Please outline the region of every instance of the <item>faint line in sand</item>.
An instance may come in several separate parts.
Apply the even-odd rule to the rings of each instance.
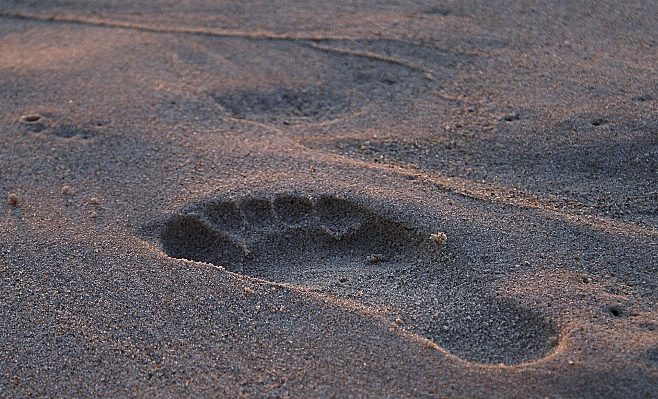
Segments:
[[[0,11],[0,17],[51,22],[58,22],[102,27],[126,29],[157,33],[178,34],[187,34],[231,38],[238,38],[258,40],[305,41],[305,45],[317,50],[367,58],[386,62],[402,66],[421,73],[428,80],[434,82],[440,82],[429,70],[407,59],[379,54],[374,52],[349,49],[322,45],[307,41],[339,40],[354,41],[353,37],[330,35],[302,34],[290,32],[278,34],[267,31],[260,31],[250,32],[228,29],[196,28],[169,26],[158,26],[145,24],[125,22],[102,18],[91,18],[78,16],[44,15],[21,13],[15,13]],[[452,101],[458,101],[463,99],[459,96],[451,96],[439,93],[439,97]]]
[[[318,50],[346,55],[356,56],[383,61],[407,67],[408,68],[423,73],[426,79],[436,82],[437,81],[430,72],[430,71],[415,63],[409,60],[402,58],[384,55],[368,51],[355,50],[330,46],[325,46],[312,42],[306,44],[310,47]]]
[[[317,50],[345,55],[361,57],[390,63],[402,66],[414,71],[422,73],[425,79],[435,83],[440,83],[440,80],[433,75],[431,70],[425,68],[421,65],[413,62],[407,59],[380,54],[373,52],[361,50],[356,50],[331,46],[326,46],[311,42],[306,42],[305,44],[310,47]],[[462,95],[450,95],[442,91],[435,94],[438,95],[436,96],[448,101],[460,101],[466,98]],[[311,39],[314,41],[320,41],[316,39]]]
[[[276,40],[287,40],[291,41],[300,40],[353,40],[353,38],[342,36],[337,36],[327,35],[321,36],[310,34],[306,35],[290,32],[278,34],[267,31],[258,31],[250,32],[228,29],[198,28],[180,27],[168,25],[161,25],[161,26],[138,23],[126,22],[103,18],[91,18],[79,16],[45,15],[0,11],[0,17],[4,17],[20,19],[87,25],[102,27],[129,29],[156,33],[187,34],[223,37],[253,39]]]
[[[658,238],[658,230],[648,227],[643,227],[630,223],[618,221],[598,216],[588,215],[579,215],[566,212],[549,204],[550,200],[538,196],[534,194],[520,191],[514,191],[457,177],[446,177],[427,171],[420,171],[395,165],[379,165],[337,154],[329,154],[330,157],[340,158],[341,162],[345,162],[362,167],[407,175],[412,172],[426,181],[434,184],[445,191],[454,193],[472,199],[480,201],[510,206],[523,209],[535,209],[549,213],[561,219],[575,223],[586,225],[600,231],[616,235]],[[499,194],[492,196],[484,196],[485,192]]]
[[[586,225],[611,234],[632,235],[640,237],[658,237],[658,230],[651,228],[643,227],[630,223],[622,222],[597,216],[572,214],[550,205],[550,199],[543,198],[533,193],[506,189],[457,177],[445,177],[426,170],[422,171],[406,168],[402,166],[386,164],[379,165],[357,159],[344,155],[329,153],[309,148],[293,139],[289,141],[295,144],[305,151],[317,152],[324,157],[339,159],[343,162],[370,169],[381,170],[407,175],[412,172],[426,181],[430,182],[442,189],[468,198],[480,201],[505,205],[523,209],[536,209],[550,213],[564,220]],[[254,121],[235,118],[229,118],[234,122],[255,125],[273,131],[285,138],[284,132],[277,127]]]

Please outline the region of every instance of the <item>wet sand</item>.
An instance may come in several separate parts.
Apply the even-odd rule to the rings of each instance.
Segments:
[[[0,184],[2,191],[0,230],[0,396],[5,397],[620,397],[658,397],[658,33],[654,3],[479,2],[256,2],[159,2],[90,1],[61,3],[8,1],[0,4]]]

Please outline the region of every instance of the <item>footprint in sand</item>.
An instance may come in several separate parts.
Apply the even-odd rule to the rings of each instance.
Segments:
[[[277,195],[270,198],[246,197],[236,201],[209,201],[193,205],[161,224],[159,237],[163,252],[172,257],[210,263],[243,275],[326,293],[374,307],[387,309],[389,317],[408,331],[428,339],[465,360],[491,364],[518,364],[546,356],[557,344],[557,330],[550,322],[530,309],[484,294],[464,277],[447,271],[451,262],[450,248],[430,238],[430,234],[386,217],[354,201],[328,196]]]
[[[80,127],[73,123],[68,122],[58,123],[54,120],[53,115],[49,113],[40,114],[40,113],[25,114],[21,117],[20,122],[24,129],[31,132],[38,133],[42,132],[51,134],[57,137],[66,139],[76,137],[86,140],[92,138],[96,133],[94,129],[104,124],[100,122],[89,124],[89,127]]]
[[[323,122],[341,117],[355,110],[357,100],[349,98],[347,94],[335,90],[323,89],[315,86],[296,89],[281,88],[268,91],[243,91],[227,92],[214,96],[215,101],[228,111],[234,118],[252,120],[265,123],[280,123],[287,124],[294,121],[303,122]]]

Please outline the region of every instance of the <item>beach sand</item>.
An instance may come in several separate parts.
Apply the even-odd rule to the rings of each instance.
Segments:
[[[658,4],[647,1],[621,2],[497,1],[331,2],[99,1],[5,1],[0,4],[0,254],[0,397],[285,397],[658,398]]]

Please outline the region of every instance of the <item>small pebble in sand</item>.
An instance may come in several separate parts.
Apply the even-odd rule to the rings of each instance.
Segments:
[[[446,244],[447,240],[447,235],[443,232],[438,232],[440,233],[432,234],[430,236],[430,241],[431,241],[440,246],[442,246]]]
[[[251,289],[253,288],[245,287],[244,290],[244,294],[247,295],[252,295],[256,294],[255,290]]]
[[[96,212],[91,212],[90,217],[92,218],[96,218],[98,216]]]
[[[17,195],[13,193],[12,193],[8,195],[8,199],[7,204],[11,206],[13,206],[17,205],[19,199]]]
[[[95,197],[90,199],[90,204],[95,205],[97,205],[99,202],[99,200]]]
[[[395,321],[396,324],[401,325],[403,324],[403,320],[399,318],[396,318]]]
[[[63,186],[61,190],[61,193],[65,195],[67,195],[71,193],[70,187],[68,186]]]

